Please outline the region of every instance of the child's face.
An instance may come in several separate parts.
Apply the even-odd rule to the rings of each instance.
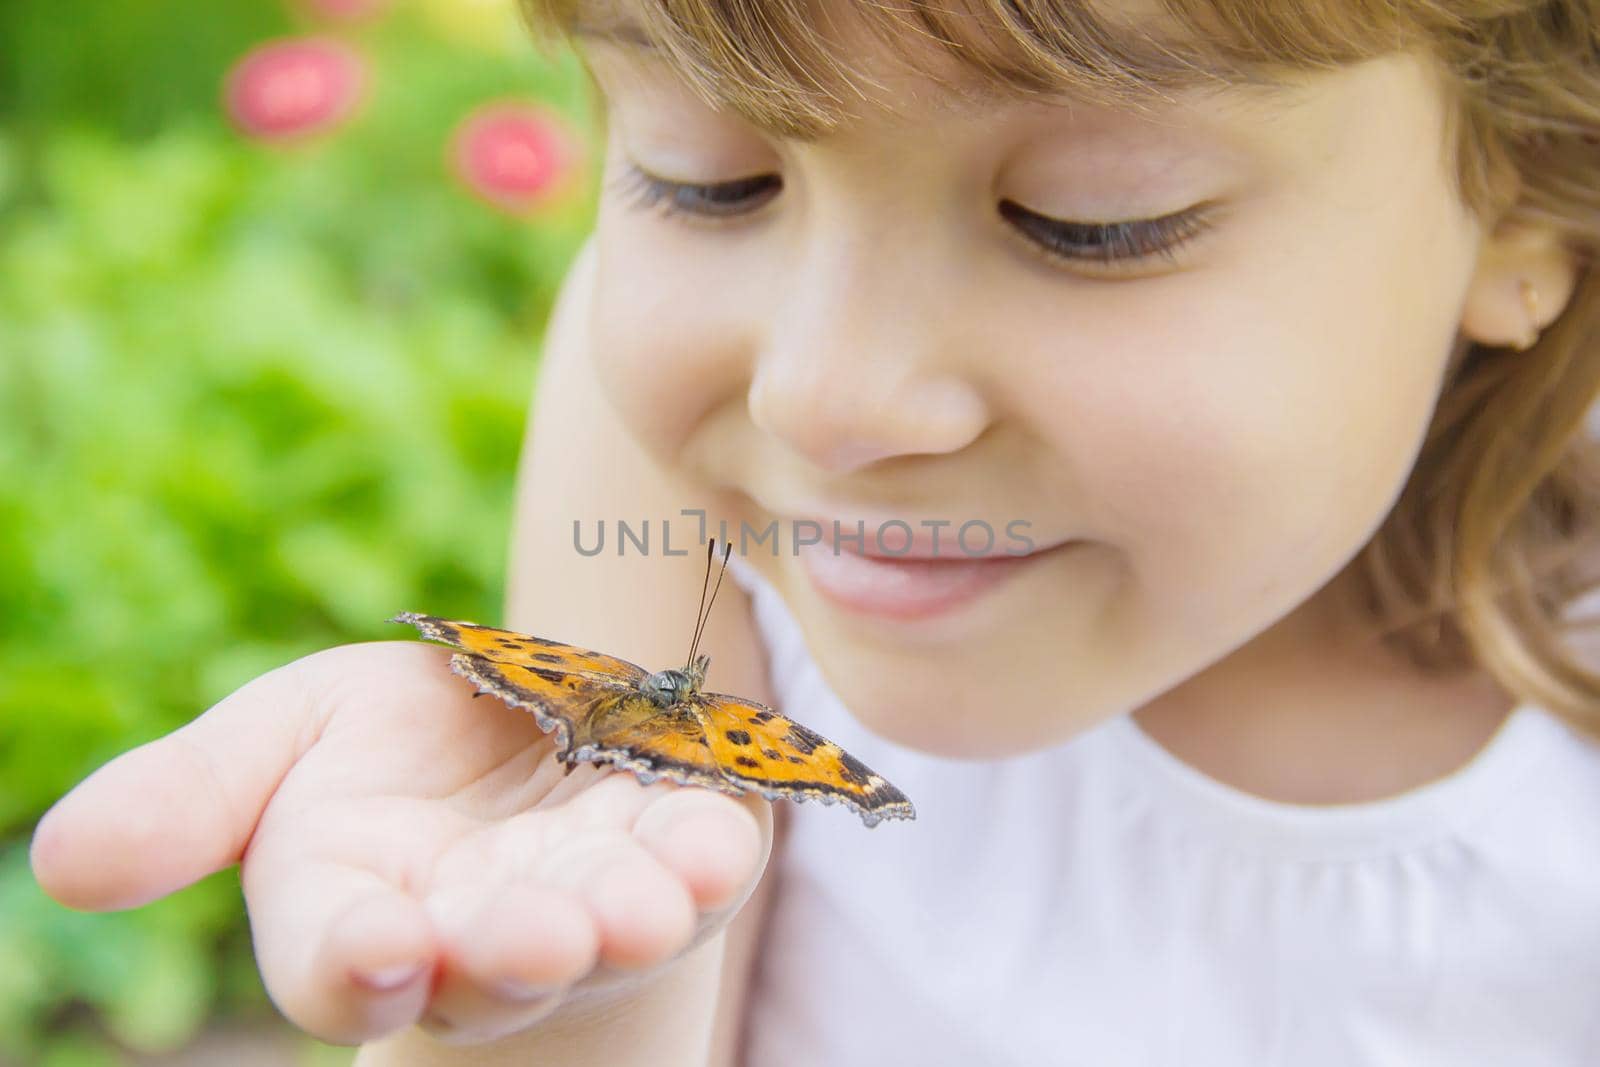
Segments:
[[[1370,539],[1405,482],[1443,380],[1479,244],[1479,229],[1452,190],[1441,99],[1420,62],[1400,56],[1300,80],[1292,90],[1240,89],[1183,96],[1145,117],[1107,107],[1000,100],[967,104],[864,43],[889,111],[861,103],[844,129],[810,144],[776,139],[703,104],[642,49],[598,42],[588,51],[611,113],[606,192],[597,229],[591,339],[603,384],[638,439],[667,465],[726,496],[755,530],[779,520],[783,544],[751,549],[752,560],[780,588],[830,683],[868,727],[926,751],[999,756],[1050,743],[1143,702],[1223,658],[1310,599]],[[830,551],[792,552],[792,522],[867,519],[869,552],[880,521],[942,520],[940,563],[831,562]],[[1021,519],[1035,551],[1021,560],[968,560],[954,545],[957,526],[983,520],[1006,553],[1008,524]],[[632,165],[664,180],[725,188],[679,193],[680,213],[640,206],[624,175]],[[1169,218],[1116,233],[1088,224]]]

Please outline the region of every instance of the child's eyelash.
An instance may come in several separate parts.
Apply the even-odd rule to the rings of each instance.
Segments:
[[[1088,261],[1109,265],[1157,256],[1172,260],[1184,244],[1203,233],[1210,226],[1209,211],[1205,205],[1154,218],[1108,222],[1073,222],[1041,216],[1008,200],[1000,204],[1000,214],[1049,257],[1077,263]]]
[[[624,164],[615,186],[637,210],[656,209],[664,216],[685,214],[712,219],[732,217],[749,213],[766,202],[782,188],[781,178],[770,174],[712,184],[679,183],[656,177],[631,164]]]
[[[1109,265],[1157,256],[1174,259],[1179,248],[1208,228],[1207,214],[1202,206],[1158,218],[1109,222],[1082,222],[1059,220],[1035,213],[1007,199],[999,204],[999,213],[1047,257],[1079,264],[1089,262]],[[665,217],[684,216],[713,223],[752,213],[772,199],[782,188],[782,178],[769,174],[711,184],[682,183],[656,177],[629,163],[619,172],[615,187],[635,210],[656,210]]]

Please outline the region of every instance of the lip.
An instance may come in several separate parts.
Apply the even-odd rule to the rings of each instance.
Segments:
[[[985,553],[969,553],[954,545],[955,535],[947,530],[913,532],[904,552],[886,551],[869,532],[858,551],[851,536],[834,539],[832,521],[814,520],[824,531],[820,542],[799,546],[799,561],[816,591],[833,604],[856,614],[890,620],[923,620],[949,615],[989,593],[1048,554],[1075,542],[1063,541],[1020,555],[995,550],[992,544]],[[847,531],[857,528],[854,522],[840,524]]]
[[[803,517],[794,521],[798,532],[799,524],[809,524],[816,528],[824,546],[833,551],[847,551],[870,559],[904,561],[959,561],[979,559],[992,560],[1021,558],[1021,554],[1006,551],[1003,546],[1004,531],[983,522],[985,543],[980,550],[972,549],[962,524],[947,520],[910,520],[830,519]]]

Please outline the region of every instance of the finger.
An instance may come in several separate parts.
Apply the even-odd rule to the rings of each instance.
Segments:
[[[499,865],[485,861],[479,871],[495,871],[493,885],[461,883],[431,893],[425,904],[441,945],[441,966],[433,1000],[420,1025],[437,1039],[453,1044],[478,1043],[521,1029],[558,1007],[569,987],[592,985],[599,975],[610,985],[665,964],[687,947],[694,928],[694,905],[684,884],[620,829],[578,824],[571,809],[535,812],[497,829],[481,847],[499,857]]]
[[[653,959],[694,924],[694,903],[685,885],[631,837],[630,830],[643,811],[678,787],[662,782],[645,788],[627,773],[602,773],[577,795],[552,806],[536,808],[487,827],[461,841],[438,860],[427,894],[430,912],[453,915],[462,909],[456,904],[438,905],[433,898],[452,900],[466,890],[481,891],[486,885],[556,890],[577,901],[596,926],[602,960],[625,966],[634,958]]]
[[[439,952],[431,923],[419,901],[371,872],[320,860],[287,864],[281,856],[260,863],[255,852],[247,860],[244,878],[256,957],[267,992],[284,1016],[301,1029],[329,1043],[352,1044],[378,1037],[413,1024],[427,1007]]]
[[[663,784],[644,789],[629,775],[601,775],[580,795],[551,807],[532,810],[469,836],[441,857],[425,905],[440,942],[440,967],[433,1000],[420,1025],[436,1038],[452,1044],[477,1043],[527,1027],[559,1005],[566,989],[589,981],[596,968],[630,970],[663,963],[685,947],[693,927],[694,906],[685,886],[629,836],[628,829],[642,811],[671,788]]]
[[[737,799],[701,789],[680,789],[658,798],[643,810],[632,826],[633,837],[687,888],[698,910],[717,911],[743,900],[752,891],[767,858],[771,837],[771,805],[757,797]]]
[[[536,885],[505,884],[484,888],[464,888],[430,896],[427,906],[441,945],[439,977],[431,1004],[420,1025],[441,1041],[454,1044],[483,1042],[527,1028],[558,1007],[565,989],[586,977],[599,957],[599,933],[584,906],[571,894]]]
[[[771,809],[763,803],[750,810],[730,798],[662,783],[643,788],[631,775],[596,772],[579,793],[471,836],[442,858],[425,905],[439,939],[440,960],[433,1000],[419,1025],[438,1040],[454,1044],[478,1043],[526,1028],[560,1006],[572,988],[627,987],[684,952],[697,930],[699,898],[713,908],[752,886],[766,847],[761,820]],[[658,847],[683,869],[688,879],[651,852]]]
[[[576,899],[597,928],[600,962],[619,967],[646,966],[683,947],[695,923],[695,904],[685,884],[631,837],[631,826],[651,804],[679,787],[661,782],[644,788],[629,774],[613,772],[565,803],[529,811],[478,832],[440,859],[428,896],[488,884],[539,887],[561,891]]]
[[[552,851],[544,864],[547,883],[573,893],[588,911],[598,931],[599,962],[611,968],[632,969],[653,967],[686,947],[697,920],[692,897],[682,881],[634,841],[624,836],[596,835],[592,838]]]
[[[65,905],[86,910],[110,910],[140,906],[239,861],[263,809],[287,771],[315,739],[331,708],[325,695],[343,672],[392,689],[397,675],[439,675],[445,671],[442,651],[403,643],[376,643],[326,650],[256,678],[174,733],[125,753],[96,771],[47,812],[34,833],[31,855],[35,875],[46,892]]]
[[[630,774],[618,772],[600,780],[560,809],[565,819],[544,825],[547,837],[535,845],[545,879],[580,892],[601,930],[602,963],[612,968],[635,969],[652,967],[686,948],[700,913],[721,909],[743,899],[753,889],[764,863],[771,836],[770,805],[753,796],[738,800],[709,790],[659,782],[645,788]],[[508,851],[536,844],[533,836],[521,834],[506,838]],[[566,834],[575,826],[587,832],[573,839]]]

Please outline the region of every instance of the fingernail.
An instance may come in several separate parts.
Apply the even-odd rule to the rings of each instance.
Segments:
[[[560,986],[530,984],[514,978],[502,978],[495,981],[494,988],[499,995],[507,999],[530,1001],[545,998],[556,994],[559,990]]]
[[[356,971],[353,976],[363,984],[375,990],[384,992],[396,990],[408,984],[422,974],[427,964],[422,962],[402,964],[370,971]]]

